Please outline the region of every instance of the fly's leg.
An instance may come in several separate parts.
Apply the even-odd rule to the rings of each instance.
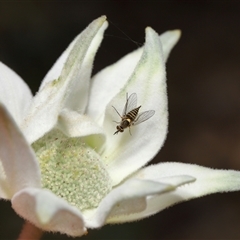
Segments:
[[[129,127],[129,132],[131,136],[132,136],[130,128],[130,125]]]
[[[112,106],[120,117],[121,119],[122,117],[114,106]]]

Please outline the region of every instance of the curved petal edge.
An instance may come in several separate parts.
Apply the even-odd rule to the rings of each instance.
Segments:
[[[58,197],[48,190],[32,188],[26,188],[14,195],[12,199],[12,206],[15,211],[21,216],[29,221],[41,229],[48,231],[59,232],[67,234],[74,237],[79,236],[86,234],[86,230],[84,221],[82,216],[78,209],[70,205],[64,200]]]

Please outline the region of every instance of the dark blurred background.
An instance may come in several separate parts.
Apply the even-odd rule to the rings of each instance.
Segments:
[[[174,49],[167,64],[168,89],[170,120],[168,137],[163,148],[154,162],[174,161],[199,164],[208,167],[240,170],[240,27],[240,1],[117,1],[0,1],[0,60],[16,71],[29,85],[35,94],[42,79],[54,62],[75,36],[80,32],[94,19],[105,14],[111,22],[96,58],[94,68],[94,73],[106,66],[116,61],[122,56],[136,48],[134,41],[144,44],[144,30],[146,26],[151,26],[159,33],[172,29],[181,29],[183,33],[181,40]],[[240,239],[240,193],[227,193],[213,195],[183,203],[170,208],[150,218],[133,223],[109,226],[105,226],[99,230],[89,230],[89,234],[81,239]],[[13,211],[9,202],[0,201],[0,239],[16,239],[23,222]],[[64,235],[46,233],[42,239],[71,239]]]

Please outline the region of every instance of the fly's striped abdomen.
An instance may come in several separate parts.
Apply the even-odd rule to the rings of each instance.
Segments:
[[[139,110],[141,106],[140,106],[136,108],[127,113],[126,118],[127,119],[131,119],[129,120],[134,121],[136,117],[138,114]]]

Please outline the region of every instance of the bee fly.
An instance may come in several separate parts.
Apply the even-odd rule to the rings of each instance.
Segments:
[[[132,93],[128,98],[128,94],[126,94],[126,102],[123,110],[122,117],[114,106],[112,106],[120,117],[121,117],[121,122],[115,122],[120,124],[116,126],[117,131],[114,134],[114,135],[118,133],[119,132],[124,132],[124,128],[125,130],[128,126],[129,128],[130,136],[131,134],[130,127],[141,123],[147,120],[152,117],[155,113],[155,111],[153,110],[145,111],[139,114],[138,113],[141,106],[137,107],[137,95],[136,93]]]

